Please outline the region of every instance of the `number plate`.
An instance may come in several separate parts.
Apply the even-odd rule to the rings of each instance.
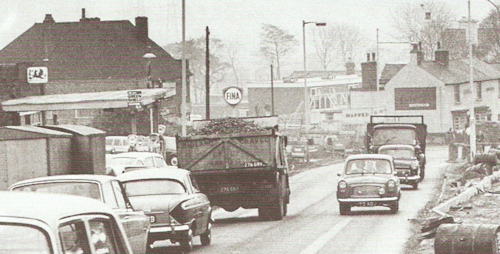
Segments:
[[[150,221],[151,223],[155,223],[156,221],[156,217],[153,215],[150,216]]]
[[[239,190],[239,186],[224,186],[219,188],[219,192],[224,193],[229,193],[238,192]]]
[[[375,206],[375,203],[370,201],[360,201],[362,202],[358,202],[358,206],[367,207],[371,207]]]

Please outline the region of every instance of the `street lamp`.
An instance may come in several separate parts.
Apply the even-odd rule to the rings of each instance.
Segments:
[[[147,88],[153,88],[153,87],[151,83],[151,60],[157,57],[156,56],[156,55],[152,53],[149,52],[143,55],[144,60],[145,59],[148,60],[148,65],[147,63],[148,68],[147,79]]]
[[[309,153],[308,136],[309,112],[309,108],[310,106],[308,96],[307,82],[306,61],[306,54],[305,25],[313,23],[317,26],[326,26],[326,23],[313,22],[309,22],[303,21],[302,25],[303,35],[303,57],[304,79],[304,105],[305,111],[304,109],[305,117],[305,124],[306,146],[306,164],[308,164],[309,160]]]

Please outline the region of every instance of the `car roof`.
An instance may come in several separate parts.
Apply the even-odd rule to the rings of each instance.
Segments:
[[[128,157],[143,158],[151,156],[158,156],[162,157],[162,155],[158,153],[150,152],[124,152],[126,153],[122,153],[114,154],[112,158],[123,157]]]
[[[10,189],[19,186],[28,184],[45,182],[54,181],[85,181],[102,182],[100,183],[107,182],[113,180],[117,180],[117,178],[113,176],[104,175],[82,174],[73,174],[71,175],[60,175],[41,177],[24,180],[15,183],[8,188]]]
[[[411,124],[388,124],[380,123],[382,124],[378,124],[373,127],[375,129],[395,128],[404,129],[415,129],[417,128],[413,125]]]
[[[98,213],[113,214],[112,209],[100,201],[85,197],[64,194],[44,193],[28,192],[6,191],[0,191],[0,202],[2,206],[0,209],[0,217],[30,218],[46,222],[51,225],[56,225],[57,221],[62,218],[74,215],[93,213]]]
[[[401,148],[410,150],[414,150],[414,147],[410,145],[397,144],[394,144],[390,145],[384,145],[379,148],[379,150],[384,149],[401,149]]]
[[[183,169],[178,168],[174,166],[165,166],[167,167],[143,169],[136,170],[124,173],[116,177],[121,181],[124,182],[135,180],[148,179],[172,179],[182,181],[186,176],[190,174],[190,171]]]
[[[356,155],[351,155],[346,158],[346,161],[352,160],[369,159],[382,159],[393,160],[393,157],[389,155],[381,154],[354,154]]]

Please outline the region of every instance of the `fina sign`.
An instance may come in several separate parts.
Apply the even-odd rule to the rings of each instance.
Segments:
[[[28,67],[27,70],[27,82],[30,83],[47,83],[48,81],[48,68],[46,67]]]
[[[228,87],[224,89],[223,90],[223,96],[225,100],[229,105],[234,106],[238,104],[242,101],[242,90],[241,88],[232,86],[233,87]]]

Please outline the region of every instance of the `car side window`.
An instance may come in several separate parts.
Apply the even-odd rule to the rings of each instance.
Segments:
[[[145,160],[145,162],[146,166],[150,167],[154,167],[154,162],[152,157],[147,157]]]
[[[100,219],[94,219],[89,221],[89,225],[91,233],[91,243],[96,251],[96,253],[100,253],[113,254],[118,253],[117,250],[116,245],[114,242],[113,232],[109,221],[104,220]]]
[[[191,183],[192,188],[193,188],[195,193],[198,192],[200,192],[199,188],[196,182],[194,177],[190,174],[189,175],[189,179]]]
[[[154,157],[154,160],[156,167],[161,167],[166,166],[162,157]]]
[[[126,209],[126,202],[123,196],[123,192],[124,193],[118,181],[111,181],[111,183],[114,195],[119,208],[124,209]]]
[[[77,221],[73,221],[63,225],[59,226],[59,235],[61,240],[61,244],[63,248],[63,253],[68,254],[90,254],[91,252],[84,221],[79,220]]]
[[[144,166],[144,163],[142,161],[138,160],[134,163],[134,164],[138,166]]]

